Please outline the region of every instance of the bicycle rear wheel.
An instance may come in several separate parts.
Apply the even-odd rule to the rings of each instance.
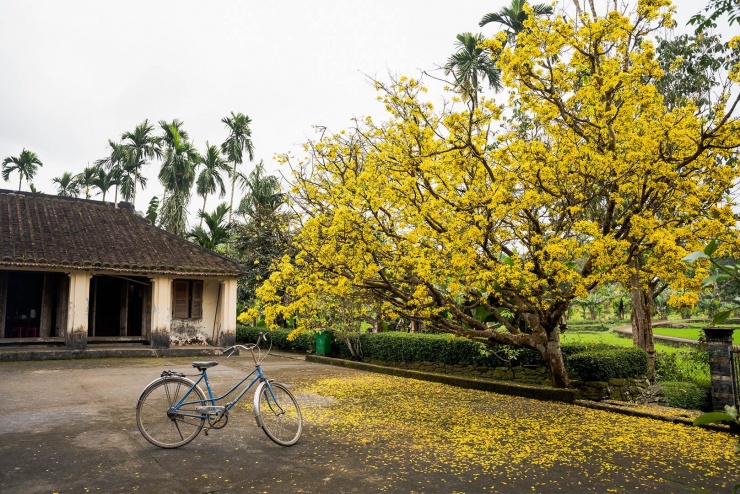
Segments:
[[[204,417],[194,409],[207,403],[203,391],[191,381],[185,378],[172,376],[159,379],[147,386],[139,399],[136,410],[136,419],[138,428],[144,437],[151,443],[162,448],[176,448],[184,445],[193,440],[200,432],[204,425]],[[185,403],[175,410],[171,410],[185,396]]]
[[[254,412],[257,423],[271,440],[282,446],[290,446],[296,443],[302,434],[302,417],[300,409],[296,400],[292,394],[284,385],[274,382],[262,382],[255,391],[254,404]]]

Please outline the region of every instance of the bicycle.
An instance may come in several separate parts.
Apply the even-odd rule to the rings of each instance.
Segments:
[[[200,377],[194,382],[184,374],[167,370],[162,372],[160,377],[145,387],[137,403],[136,412],[137,426],[145,439],[154,445],[163,448],[178,448],[192,441],[209,422],[204,434],[213,429],[222,429],[228,422],[229,412],[255,383],[259,382],[254,394],[254,414],[257,423],[271,440],[282,446],[291,446],[299,440],[302,432],[302,415],[296,399],[286,386],[265,377],[260,365],[271,349],[272,343],[263,357],[259,344],[267,341],[264,333],[260,333],[256,343],[248,346],[234,345],[222,351],[229,358],[241,349],[247,350],[251,353],[255,366],[251,372],[222,396],[214,397],[206,370],[218,365],[218,361],[193,362],[192,366],[200,372]],[[218,405],[247,381],[253,376],[251,382],[231,401],[223,405]],[[199,386],[201,382],[205,383],[207,396]]]

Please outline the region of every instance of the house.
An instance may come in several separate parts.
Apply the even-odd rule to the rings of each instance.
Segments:
[[[226,346],[235,342],[237,277],[244,273],[239,261],[214,252],[153,226],[127,203],[112,203],[6,190],[0,190],[0,343],[58,342],[73,350],[84,350],[89,342],[147,342],[154,348],[167,348],[171,345],[198,343]]]

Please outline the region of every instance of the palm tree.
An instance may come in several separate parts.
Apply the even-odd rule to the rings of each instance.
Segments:
[[[161,153],[159,145],[160,139],[153,134],[154,128],[146,119],[137,126],[133,132],[126,132],[121,136],[122,144],[127,151],[126,155],[126,159],[123,165],[124,170],[122,184],[122,194],[126,200],[130,200],[134,205],[137,185],[141,185],[143,190],[146,185],[146,181],[142,174],[143,166],[151,159],[155,157],[160,157]]]
[[[230,169],[227,162],[223,159],[218,147],[214,145],[210,145],[206,141],[206,151],[200,158],[200,163],[203,167],[198,176],[196,183],[196,188],[197,194],[203,196],[203,204],[202,211],[206,211],[206,203],[208,195],[219,192],[219,197],[223,197],[227,191],[222,177],[221,172],[229,173]],[[202,228],[203,217],[201,217],[200,225]]]
[[[117,143],[111,140],[108,141],[110,151],[108,156],[104,158],[95,161],[95,166],[109,170],[109,176],[112,184],[115,185],[115,190],[114,203],[117,203],[118,193],[119,187],[122,183],[124,178],[124,163],[128,162],[128,149],[121,143]],[[103,201],[105,201],[105,192],[110,187],[106,187],[103,193]]]
[[[251,162],[253,159],[253,145],[251,139],[251,130],[249,126],[252,120],[247,116],[241,113],[235,114],[231,111],[231,116],[222,118],[222,122],[226,125],[229,130],[229,135],[221,146],[222,151],[233,165],[231,172],[231,194],[229,206],[229,224],[231,224],[231,212],[233,207],[234,193],[237,174],[237,165],[242,163],[245,149]]]
[[[19,175],[19,191],[21,190],[22,182],[25,178],[28,183],[33,178],[37,171],[38,167],[43,166],[43,164],[35,153],[24,148],[18,157],[11,156],[4,159],[2,163],[2,176],[5,181],[9,181],[10,174],[17,171]]]
[[[480,45],[484,39],[483,35],[466,32],[457,35],[456,45],[458,49],[448,60],[444,67],[446,75],[452,73],[455,79],[455,86],[462,94],[463,98],[471,101],[474,109],[478,104],[478,93],[482,88],[482,81],[488,78],[489,86],[497,90],[502,89],[501,78],[501,72],[489,55],[488,51]]]
[[[177,235],[185,236],[187,228],[187,209],[191,196],[190,192],[195,180],[195,168],[201,158],[193,144],[183,139],[176,125],[169,125],[164,138],[167,144],[163,154],[163,162],[158,177],[165,189],[160,212],[160,225],[166,230]]]
[[[197,227],[187,236],[200,245],[211,250],[215,250],[219,245],[223,244],[228,240],[230,227],[225,218],[229,208],[226,203],[220,203],[213,213],[209,214],[201,210],[198,213],[199,217],[206,222],[207,230],[200,226]]]
[[[80,191],[80,187],[76,179],[76,176],[71,174],[70,172],[64,172],[62,176],[53,178],[51,182],[57,184],[57,191],[59,196],[66,197],[76,197]]]
[[[479,24],[482,27],[489,23],[496,23],[501,24],[506,27],[508,35],[507,41],[514,43],[517,35],[524,30],[524,23],[528,16],[524,10],[524,6],[527,0],[512,0],[511,5],[503,8],[497,13],[489,13],[483,16]],[[550,5],[544,4],[538,4],[532,7],[533,13],[537,16],[553,14],[553,9]]]
[[[75,176],[75,180],[79,186],[80,190],[84,190],[85,195],[85,199],[90,199],[90,189],[95,185],[95,181],[98,175],[99,168],[95,167],[90,167],[88,166],[80,173]]]
[[[243,177],[248,191],[241,201],[237,213],[240,215],[254,219],[261,213],[272,214],[285,202],[285,194],[281,192],[279,180],[276,176],[269,175],[265,176],[264,164],[261,160],[255,167],[248,177]]]
[[[119,181],[119,176],[120,170],[111,170],[110,172],[106,172],[104,168],[100,167],[96,167],[96,175],[92,182],[92,186],[97,187],[102,195],[102,201],[105,201],[106,195],[108,191],[111,187],[115,186],[117,192]]]

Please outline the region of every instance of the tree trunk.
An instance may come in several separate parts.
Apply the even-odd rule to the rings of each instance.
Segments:
[[[535,347],[541,354],[550,373],[552,386],[558,388],[569,388],[569,381],[562,354],[559,338],[559,329],[556,328],[547,333],[547,343],[544,345],[539,344]]]
[[[631,280],[630,293],[632,304],[632,312],[631,317],[633,341],[634,345],[646,351],[648,358],[647,378],[654,383],[655,377],[655,352],[651,322],[651,316],[653,308],[653,297],[652,288],[649,283],[646,289],[640,285],[640,276],[639,265],[633,260],[633,268],[636,268],[632,275]]]

